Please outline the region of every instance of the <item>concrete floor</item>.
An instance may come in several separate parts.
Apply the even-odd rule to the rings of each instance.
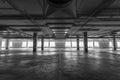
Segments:
[[[14,49],[10,51],[2,51],[0,54],[0,80],[120,80],[120,51],[117,51],[115,52],[111,50],[106,50],[94,49],[90,50],[87,54],[82,51],[77,52],[75,51],[66,51],[64,50],[52,51],[38,52],[33,54],[31,51],[27,50],[14,50]]]

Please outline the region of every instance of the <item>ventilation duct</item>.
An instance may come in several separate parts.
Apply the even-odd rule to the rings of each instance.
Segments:
[[[53,6],[58,7],[64,7],[69,5],[72,1],[73,0],[48,0],[48,3]]]

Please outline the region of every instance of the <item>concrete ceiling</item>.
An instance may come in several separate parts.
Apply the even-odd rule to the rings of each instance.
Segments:
[[[116,34],[119,33],[120,27],[120,2],[119,0],[0,0],[0,36],[3,37],[32,37],[34,32],[37,32],[39,37],[42,36],[46,37],[61,38],[65,38],[75,36],[82,36],[83,34],[83,32],[88,32],[88,35],[91,36],[106,36],[111,35],[111,33],[115,32]]]

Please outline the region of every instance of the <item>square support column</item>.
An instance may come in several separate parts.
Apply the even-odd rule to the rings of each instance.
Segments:
[[[77,51],[79,51],[79,36],[77,36]]]
[[[50,47],[50,43],[51,41],[49,37],[49,39],[49,49]]]
[[[113,50],[116,51],[117,50],[116,39],[115,33],[113,33]]]
[[[44,51],[44,37],[42,35],[41,42],[41,51]]]
[[[95,48],[95,40],[93,40],[93,48]]]
[[[71,49],[72,47],[72,38],[71,40]]]
[[[9,48],[9,39],[6,39],[6,50],[10,49]]]
[[[37,33],[35,31],[33,34],[33,52],[37,52]]]
[[[28,48],[28,40],[26,40],[26,48]]]
[[[87,32],[82,33],[84,34],[84,52],[87,53],[88,51],[88,41]]]
[[[0,50],[1,52],[2,44],[2,38],[0,36]]]

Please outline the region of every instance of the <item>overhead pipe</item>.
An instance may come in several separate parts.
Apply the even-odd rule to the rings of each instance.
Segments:
[[[10,27],[7,28],[7,29],[17,32],[21,34],[23,34],[27,36],[33,36],[31,35],[26,33],[20,30],[14,29]]]
[[[100,9],[104,8],[104,6],[108,5],[116,0],[109,1],[111,0],[106,0],[104,1],[92,12],[90,16],[88,16],[86,21],[85,21],[83,25],[80,26],[83,27],[95,17],[91,17],[97,14],[98,11],[99,13]],[[73,33],[78,32],[78,30],[76,31]],[[72,35],[73,35],[73,34],[72,33]]]
[[[29,36],[33,36],[31,35],[26,33],[20,30],[14,29],[10,27],[6,26],[0,25],[1,27],[0,28],[3,29],[4,29],[8,31],[9,30],[19,33]]]
[[[97,32],[98,33],[94,33],[92,34],[101,35],[105,35],[103,36],[107,35],[111,35],[111,33],[115,33],[120,31],[120,30],[108,30],[106,31],[102,31],[102,33],[100,34]]]
[[[28,19],[29,20],[34,24],[37,23],[31,18],[32,17],[28,15],[26,11],[25,13],[25,9],[24,11],[19,8],[10,0],[6,0],[7,2],[8,3],[16,10],[20,12],[21,14],[25,15]]]
[[[40,25],[35,21],[34,20],[31,16],[30,16],[26,13],[28,12],[26,12],[17,7],[14,3],[9,0],[6,0],[13,8],[21,13],[21,14],[25,15],[28,19],[29,20],[35,25]]]

